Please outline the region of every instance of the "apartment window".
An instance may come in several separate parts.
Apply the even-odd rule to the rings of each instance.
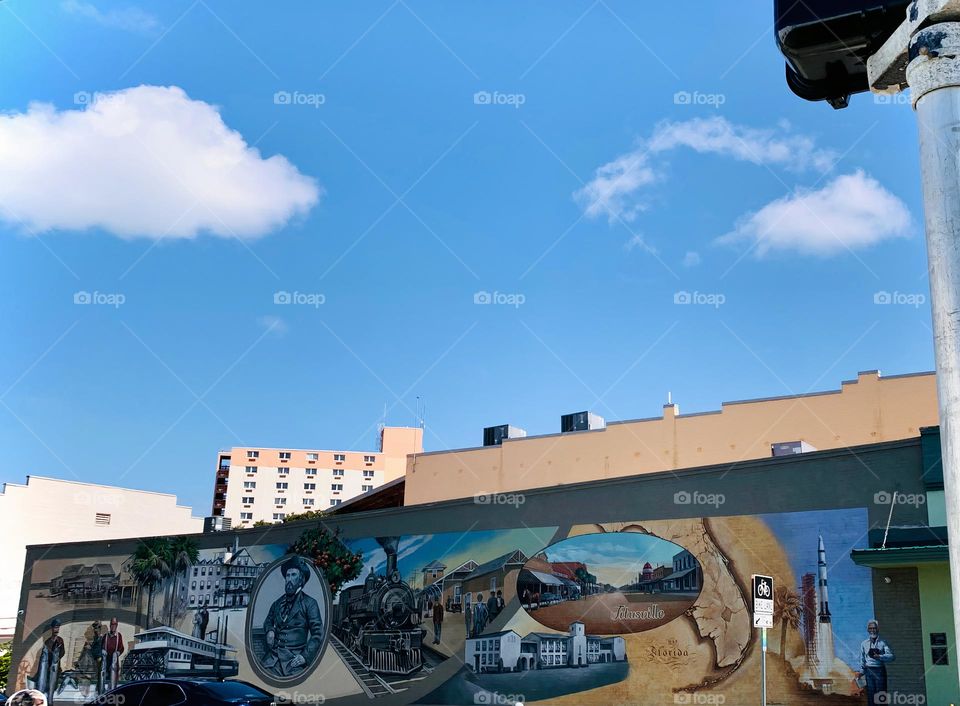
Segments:
[[[316,462],[318,459],[318,453],[307,453],[306,455],[306,459],[311,462]]]
[[[254,497],[252,496],[247,496],[242,498],[242,504],[246,505],[253,504],[254,502]]]
[[[362,485],[362,492],[366,492],[372,490],[374,486],[370,485]]]
[[[373,463],[376,461],[376,457],[373,455],[365,455],[364,458],[364,462],[367,463]]]
[[[244,489],[255,489],[256,487],[256,482],[252,481],[245,481],[243,485],[244,485]]]
[[[344,490],[343,489],[343,484],[341,483],[335,483],[331,484],[331,490],[336,492]]]
[[[312,491],[316,489],[316,483],[304,483],[304,490],[307,491]]]
[[[311,476],[315,476],[316,474],[317,469],[315,468],[306,468],[305,471],[306,475]]]
[[[252,520],[253,518],[253,513],[245,512],[241,512],[240,515],[241,521]]]
[[[111,521],[111,514],[107,513],[95,513],[95,524],[98,525],[105,526],[110,525]]]
[[[315,501],[312,497],[308,499],[303,499],[303,505],[306,506],[313,506],[315,505]]]
[[[281,521],[286,518],[285,517],[285,513],[274,513],[273,516],[273,520],[276,521]]]
[[[288,483],[286,482],[277,482],[276,485],[277,490],[286,490],[288,487]]]
[[[339,499],[331,499],[330,502],[330,506],[335,506],[341,504],[341,500]]]
[[[257,473],[257,467],[255,466],[246,466],[245,469],[246,473],[250,474],[254,474]]]
[[[281,461],[289,461],[291,458],[291,453],[289,452],[279,452],[279,457]]]
[[[247,458],[250,460],[259,458],[259,451],[249,450],[247,452]]]
[[[287,499],[283,497],[279,497],[275,498],[275,504],[279,506],[280,505],[285,505]]]
[[[345,454],[335,454],[334,453],[333,458],[335,462],[344,462],[345,460]]]
[[[342,477],[344,474],[344,469],[334,469],[333,468],[332,473],[334,477]]]
[[[373,478],[375,472],[372,470],[364,470],[363,473],[363,477],[366,478]]]

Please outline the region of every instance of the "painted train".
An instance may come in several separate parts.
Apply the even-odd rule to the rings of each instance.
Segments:
[[[383,575],[375,574],[373,567],[363,583],[345,588],[340,592],[339,601],[334,608],[333,630],[338,639],[372,671],[377,673],[406,675],[419,670],[423,665],[422,645],[425,631],[420,625],[421,608],[420,598],[400,576],[397,557],[399,537],[383,537],[376,539],[386,553],[386,566]]]

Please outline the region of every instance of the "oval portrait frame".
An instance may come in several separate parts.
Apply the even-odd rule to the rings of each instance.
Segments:
[[[332,602],[330,590],[324,575],[308,557],[296,554],[287,554],[272,562],[263,570],[255,583],[247,610],[244,638],[245,654],[249,665],[259,679],[270,686],[283,688],[300,685],[310,677],[322,660],[328,644],[331,630]],[[321,644],[314,659],[307,664],[303,670],[293,677],[283,678],[265,669],[262,664],[260,655],[256,654],[253,645],[253,632],[256,626],[254,620],[257,606],[260,600],[265,600],[272,604],[280,595],[261,596],[261,591],[274,572],[279,570],[281,565],[296,557],[300,558],[307,566],[312,576],[306,585],[315,584],[306,594],[317,600],[323,613],[324,626]]]

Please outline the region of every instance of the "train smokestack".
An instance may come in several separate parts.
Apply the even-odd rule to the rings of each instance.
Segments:
[[[397,553],[398,554],[399,537],[395,536],[393,537],[378,537],[377,541],[383,549],[386,555],[386,566],[385,575],[388,580],[394,575],[398,567]]]

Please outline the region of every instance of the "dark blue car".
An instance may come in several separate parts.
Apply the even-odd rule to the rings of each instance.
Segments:
[[[221,681],[193,679],[158,679],[140,681],[122,685],[87,703],[98,706],[274,706],[275,702],[270,694],[248,683],[241,681]]]

